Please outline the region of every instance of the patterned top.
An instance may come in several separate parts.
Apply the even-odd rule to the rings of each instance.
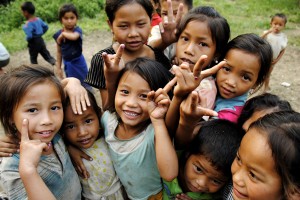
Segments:
[[[102,53],[105,52],[108,54],[114,54],[116,53],[113,48],[112,46],[109,47],[100,51],[93,56],[91,61],[91,65],[86,79],[85,82],[90,85],[96,88],[101,89],[105,89],[106,87],[105,79],[104,74],[104,61],[102,57]],[[165,67],[169,70],[171,67],[170,61],[168,59],[161,51],[154,49],[151,47],[147,45],[148,47],[152,49],[155,55],[155,60],[159,62]]]
[[[118,177],[115,172],[108,148],[108,146],[103,137],[96,140],[93,146],[87,149],[81,149],[86,153],[94,159],[92,161],[88,161],[83,159],[84,164],[87,170],[91,174],[90,178],[86,179],[80,177],[81,182],[83,191],[83,197],[86,199],[99,199],[103,198],[109,200],[123,200],[124,198],[122,194],[122,189],[121,184]]]
[[[48,155],[42,155],[37,169],[39,174],[49,189],[57,199],[66,200],[64,199],[76,200],[81,199],[81,187],[79,179],[75,170],[73,166],[70,158],[64,143],[60,135],[56,134],[52,141],[53,146],[55,153]],[[11,157],[4,157],[0,166],[0,183],[2,186],[9,199],[18,200],[23,200],[27,198],[27,194],[22,181],[19,174],[19,154],[15,154]]]
[[[37,17],[34,18],[29,20],[28,20],[24,26],[22,27],[26,35],[26,40],[28,41],[32,39],[33,38],[40,37],[48,30],[48,26],[44,21]]]

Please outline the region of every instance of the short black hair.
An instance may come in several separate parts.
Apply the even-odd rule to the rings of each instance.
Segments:
[[[59,10],[59,19],[61,23],[63,16],[66,14],[64,13],[70,12],[74,13],[74,14],[77,18],[78,20],[79,16],[76,8],[72,3],[70,3],[66,4],[62,5],[62,6]]]
[[[27,11],[29,14],[34,15],[35,11],[35,7],[33,3],[29,1],[25,2],[21,5],[22,12],[23,11]]]
[[[241,128],[245,122],[254,114],[254,112],[265,110],[272,109],[273,112],[282,111],[289,111],[293,110],[289,102],[284,100],[282,100],[276,95],[268,93],[264,93],[264,94],[259,95],[247,100],[240,115],[238,119],[238,124]]]
[[[285,14],[281,13],[276,13],[273,17],[272,15],[271,22],[272,22],[275,17],[279,17],[283,19],[285,24],[287,23],[287,18]]]
[[[201,123],[201,127],[199,131],[190,144],[188,148],[184,153],[182,157],[180,157],[184,160],[180,160],[180,165],[184,166],[187,160],[190,155],[195,154],[203,155],[206,159],[210,161],[213,166],[218,170],[222,172],[226,177],[231,177],[231,165],[235,157],[244,133],[245,132],[234,123],[227,120],[219,119],[213,119],[215,120],[207,121]]]
[[[115,18],[115,15],[118,10],[124,5],[136,3],[142,6],[145,10],[151,21],[153,11],[153,7],[151,1],[149,0],[106,0],[105,9],[106,14],[110,23],[112,24]]]

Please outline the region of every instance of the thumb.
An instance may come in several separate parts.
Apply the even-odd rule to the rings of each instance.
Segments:
[[[28,131],[29,133],[28,128],[29,123],[28,119],[23,119],[21,131],[21,141],[27,141],[29,140]]]

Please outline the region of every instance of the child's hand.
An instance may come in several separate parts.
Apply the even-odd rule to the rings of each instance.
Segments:
[[[214,111],[207,108],[206,109],[206,104],[205,100],[200,97],[196,91],[194,91],[189,94],[189,96],[181,103],[180,108],[180,119],[181,123],[188,124],[192,123],[196,124],[203,116],[217,116],[218,114]]]
[[[86,90],[81,84],[79,80],[75,78],[67,78],[63,80],[62,81],[62,85],[64,86],[64,90],[67,95],[69,96],[72,109],[75,114],[82,114],[82,111],[85,111],[87,106],[90,106],[90,102],[88,96],[88,94]]]
[[[148,93],[147,97],[148,111],[151,119],[164,119],[166,113],[170,104],[170,100],[168,95],[167,93],[172,89],[176,82],[176,79],[173,79],[162,89],[163,88],[159,88],[156,92],[152,91]]]
[[[164,16],[162,20],[159,25],[160,30],[163,43],[169,45],[177,41],[176,34],[175,36],[176,30],[176,28],[180,21],[182,17],[183,13],[183,5],[181,2],[178,9],[178,14],[177,12],[176,17],[174,17],[173,12],[172,4],[171,0],[167,0],[168,10],[168,16]]]
[[[41,153],[42,155],[43,150],[48,150],[49,148],[46,143],[42,142],[39,140],[30,140],[28,134],[28,123],[29,123],[27,119],[24,119],[22,125],[21,133],[20,154],[20,160],[19,167],[20,171],[27,172],[32,172],[36,170],[40,159]]]
[[[86,154],[82,151],[76,148],[71,145],[70,145],[68,146],[67,147],[68,151],[70,156],[72,160],[73,165],[79,176],[81,176],[83,178],[87,179],[91,176],[90,175],[85,166],[82,160],[82,158],[83,158],[87,160],[92,161],[92,158]]]
[[[11,154],[18,152],[19,150],[19,146],[17,141],[14,141],[14,139],[5,135],[1,135],[0,140],[0,157],[9,157],[13,155]]]
[[[106,52],[102,53],[102,56],[104,60],[104,73],[105,77],[108,82],[114,82],[116,79],[118,74],[124,67],[124,62],[122,58],[122,55],[124,51],[125,45],[123,44],[121,44],[118,49],[116,53],[117,54],[107,54]]]
[[[181,194],[177,194],[175,200],[194,200],[192,198],[183,193]]]

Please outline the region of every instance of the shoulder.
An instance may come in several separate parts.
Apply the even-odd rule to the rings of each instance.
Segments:
[[[101,50],[100,51],[93,55],[92,59],[102,59],[102,53],[107,52],[105,53],[111,54],[115,54],[115,52],[113,48],[111,47],[113,46],[110,46],[106,48]]]
[[[76,26],[74,30],[74,32],[77,32],[82,33],[82,29],[78,26]]]

